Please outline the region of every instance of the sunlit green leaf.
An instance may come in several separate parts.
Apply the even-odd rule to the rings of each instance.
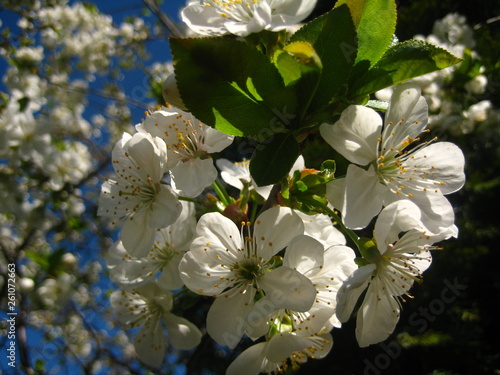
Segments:
[[[227,134],[242,136],[257,135],[263,130],[268,130],[278,120],[276,114],[285,111],[291,114],[295,109],[296,99],[292,90],[286,88],[277,68],[262,54],[247,44],[232,39],[222,38],[196,38],[174,39],[170,40],[174,62],[177,82],[184,104],[201,121]]]
[[[461,59],[453,55],[444,49],[420,40],[410,40],[391,47],[374,67],[370,69],[363,75],[359,77],[353,77],[353,82],[350,88],[351,97],[360,97],[401,82],[435,71],[449,67],[461,61]]]
[[[356,58],[357,50],[356,31],[348,7],[344,5],[334,9],[328,13],[313,20],[297,31],[291,38],[291,43],[298,42],[306,42],[310,43],[321,60],[323,69],[319,83],[315,94],[311,101],[309,113],[319,110],[345,91],[347,82],[354,63]]]

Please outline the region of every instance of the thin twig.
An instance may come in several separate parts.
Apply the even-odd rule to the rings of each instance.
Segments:
[[[158,17],[168,30],[174,37],[180,38],[184,37],[182,33],[166,14],[162,12],[153,0],[144,0],[144,2]]]

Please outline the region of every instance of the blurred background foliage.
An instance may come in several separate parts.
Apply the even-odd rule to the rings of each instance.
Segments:
[[[464,134],[440,129],[432,131],[442,140],[448,140],[459,145],[465,153],[467,182],[463,189],[449,197],[456,209],[456,223],[460,230],[459,239],[444,242],[442,251],[435,251],[433,264],[424,275],[424,282],[413,289],[414,298],[405,303],[401,318],[396,330],[386,343],[363,349],[357,348],[354,336],[354,321],[352,320],[341,329],[333,331],[334,347],[329,357],[321,361],[310,361],[300,369],[299,374],[319,373],[344,375],[353,374],[426,374],[430,375],[483,374],[500,374],[500,346],[498,339],[500,332],[500,274],[499,270],[500,256],[498,245],[500,238],[500,124],[497,118],[480,123],[472,132]],[[493,0],[400,0],[398,4],[398,25],[396,34],[400,41],[410,39],[417,34],[428,35],[432,33],[435,21],[455,12],[465,16],[474,33],[476,51],[485,69],[483,73],[488,79],[487,90],[474,99],[478,101],[489,100],[494,108],[500,108],[500,2]],[[447,92],[463,100],[468,97],[457,73],[447,84]],[[442,296],[443,290],[449,287],[445,280],[462,288],[453,302],[446,303]]]

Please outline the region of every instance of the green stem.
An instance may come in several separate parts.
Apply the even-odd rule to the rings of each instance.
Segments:
[[[243,210],[248,202],[250,198],[250,196],[249,183],[244,183],[244,186],[241,191],[240,196],[241,201],[240,204],[240,208]]]
[[[249,220],[252,224],[254,222],[256,217],[258,206],[258,204],[254,201],[253,201],[251,209],[250,218],[249,216]]]
[[[195,198],[191,198],[180,196],[178,196],[178,199],[182,201],[186,201],[196,203],[200,203],[200,200]]]
[[[346,227],[343,223],[339,216],[331,209],[327,206],[326,205],[322,206],[323,210],[330,216],[332,217],[339,226],[343,233],[347,235],[356,245],[359,251],[360,249],[361,251],[361,245],[359,241],[359,238],[356,233]]]
[[[212,186],[217,195],[224,205],[227,206],[230,204],[230,199],[229,195],[219,179],[217,178],[212,184]]]

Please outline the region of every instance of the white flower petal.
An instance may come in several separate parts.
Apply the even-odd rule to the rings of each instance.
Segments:
[[[209,126],[205,126],[204,131],[204,135],[203,150],[209,153],[214,153],[219,152],[223,150],[232,144],[234,137],[226,134]]]
[[[120,234],[120,239],[123,245],[129,254],[134,257],[139,258],[146,256],[151,249],[154,243],[156,233],[156,229],[149,227],[149,218],[147,212],[142,211],[138,211],[135,215],[126,220]]]
[[[182,350],[190,350],[199,345],[202,335],[199,329],[192,323],[186,319],[170,313],[164,313],[164,319],[168,332],[167,338],[169,343],[177,349]]]
[[[209,296],[215,296],[220,294],[227,288],[233,286],[232,282],[228,280],[233,275],[228,269],[222,266],[222,262],[216,257],[218,251],[210,250],[206,251],[196,249],[187,252],[179,264],[180,277],[187,288],[196,293]]]
[[[159,321],[151,321],[150,325],[146,325],[141,328],[135,337],[134,344],[135,349],[141,361],[150,366],[157,368],[160,366],[163,361],[165,353],[165,339],[162,328]]]
[[[316,302],[313,306],[307,313],[303,314],[297,314],[296,316],[301,317],[298,319],[294,318],[294,326],[295,334],[299,336],[306,337],[314,335],[323,330],[334,313],[334,307],[330,306],[322,305]]]
[[[257,219],[254,224],[254,236],[258,242],[258,253],[264,260],[268,260],[279,251],[286,247],[292,238],[299,234],[303,234],[304,226],[302,221],[292,209],[284,207],[277,206],[263,212]]]
[[[111,247],[110,247],[106,256],[106,266],[110,269],[112,269],[122,263],[125,256],[127,256],[127,252],[123,246],[122,242],[120,241],[115,241]]]
[[[156,239],[158,246],[168,244],[168,246],[174,245],[177,250],[188,250],[194,238],[196,230],[196,209],[194,203],[185,201],[180,201],[182,208],[182,210],[176,222],[169,226],[158,231]]]
[[[406,83],[401,85],[397,85],[394,90],[385,119],[383,135],[382,150],[389,150],[393,148],[397,150],[401,149],[402,143],[409,138],[417,138],[427,125],[428,113],[428,107],[425,98],[420,95],[420,87],[412,83]]]
[[[336,315],[342,323],[346,322],[350,317],[358,299],[361,294],[366,288],[371,279],[372,274],[376,268],[376,264],[369,264],[354,271],[347,279],[339,290],[337,296],[337,308]]]
[[[365,347],[385,340],[393,331],[399,319],[399,306],[397,302],[393,297],[386,293],[381,293],[382,289],[377,278],[374,278],[368,289],[363,303],[358,312],[356,322],[356,337],[360,347]]]
[[[324,252],[324,266],[313,276],[313,282],[317,283],[321,281],[326,284],[330,284],[344,281],[358,268],[354,261],[356,254],[352,249],[346,246],[337,245],[329,248]],[[337,281],[331,279],[333,274]]]
[[[166,146],[163,140],[159,138],[154,138],[150,135],[146,133],[135,133],[132,137],[126,144],[124,148],[127,155],[135,162],[137,170],[137,174],[143,178],[144,182],[150,180],[155,182],[161,180],[166,171],[166,166],[165,168],[167,154],[166,150]]]
[[[428,193],[416,192],[411,199],[419,208],[421,212],[420,220],[430,233],[436,234],[441,233],[446,234],[443,239],[453,235],[453,230],[449,231],[454,224],[455,217],[453,207],[446,197],[438,190],[436,193],[435,191]],[[406,199],[399,195],[392,194],[393,201],[396,201],[399,197],[401,200]],[[390,201],[386,199],[384,201],[385,205],[388,205]]]
[[[240,232],[234,222],[219,213],[206,213],[199,220],[196,229],[196,237],[191,246],[191,251],[206,252],[205,248],[220,251],[218,252],[231,254],[231,258],[234,262],[237,258],[238,249],[242,249],[243,245]]]
[[[308,277],[316,272],[319,268],[323,266],[324,258],[323,260],[324,250],[323,245],[315,239],[306,235],[298,235],[293,239],[288,247],[287,247],[285,255],[283,259],[283,266],[285,266],[296,270],[302,274]]]
[[[215,161],[217,166],[221,172],[221,177],[225,183],[236,188],[241,191],[243,189],[243,185],[242,180],[248,183],[252,180],[248,166],[248,161],[244,161],[239,163],[234,163],[226,159],[219,159]]]
[[[264,352],[267,346],[268,342],[261,342],[250,347],[241,353],[229,366],[226,371],[226,375],[258,375],[261,371],[265,370],[266,365],[265,365],[268,361],[265,357]]]
[[[408,200],[400,200],[390,204],[383,209],[378,218],[375,225],[374,234],[377,240],[377,244],[379,249],[382,254],[386,251],[387,245],[396,242],[401,232],[406,232],[411,229],[420,229],[422,232],[426,230],[420,219],[421,217],[421,211],[416,204]]]
[[[293,352],[303,350],[311,346],[311,342],[306,337],[302,337],[288,332],[283,332],[273,336],[269,342],[265,350],[265,354],[266,358],[272,362],[279,363],[285,360],[291,356]]]
[[[275,309],[286,308],[294,311],[303,312],[309,310],[314,302],[316,295],[316,289],[310,280],[299,272],[287,267],[282,266],[262,275],[259,281],[259,287],[263,289],[266,295],[275,307]]]
[[[179,264],[183,257],[183,253],[180,253],[173,256],[173,257],[162,270],[157,280],[158,285],[163,288],[169,290],[176,290],[182,287],[184,284],[181,278],[179,268]]]
[[[353,105],[343,111],[339,120],[333,125],[323,123],[320,127],[320,133],[323,138],[328,143],[338,152],[350,161],[360,165],[365,165],[377,159],[377,151],[382,125],[382,119],[378,113],[371,109],[360,105]]]
[[[272,11],[270,6],[267,2],[263,1],[257,4],[259,5],[253,10],[253,16],[249,22],[244,24],[237,22],[227,22],[225,25],[226,27],[232,34],[240,36],[246,36],[252,33],[257,33],[267,28],[271,24],[272,18],[271,13]]]
[[[151,281],[155,275],[153,272],[155,269],[154,264],[145,262],[137,259],[133,259],[131,260],[123,261],[111,270],[110,271],[110,280],[118,284],[123,287],[134,287]]]
[[[455,192],[463,187],[465,182],[464,167],[465,162],[463,153],[459,147],[449,142],[437,142],[429,145],[413,153],[414,160],[418,160],[418,168],[428,171],[425,178],[436,182],[436,187],[445,195]]]
[[[124,324],[128,324],[132,322],[137,319],[137,316],[141,314],[141,307],[144,306],[144,300],[139,298],[132,298],[130,294],[124,291],[116,290],[111,294],[110,298],[110,302],[112,307],[116,314],[117,319]]]
[[[342,213],[346,211],[346,178],[338,178],[326,184],[326,190],[325,197],[328,199],[330,204],[332,205]]]
[[[201,4],[191,4],[181,11],[181,20],[192,30],[201,35],[211,35],[215,36],[227,34],[228,32],[224,26],[226,19],[221,16],[216,10],[211,7],[207,7]]]
[[[121,166],[128,166],[130,163],[129,157],[125,156],[125,152],[124,148],[127,143],[133,136],[128,133],[124,132],[121,139],[117,142],[113,148],[112,153],[113,167],[118,175],[119,175]]]
[[[276,6],[277,12],[281,14],[277,15],[274,15],[272,22],[273,27],[268,30],[274,31],[278,31],[286,27],[292,26],[297,24],[301,21],[305,19],[313,10],[316,4],[316,0],[302,0],[296,1],[281,1],[276,5],[272,2],[272,6]]]
[[[207,159],[201,159],[198,158],[194,159],[190,159],[184,162],[179,163],[179,164],[171,169],[172,180],[172,184],[179,192],[179,194],[188,197],[195,197],[201,194],[205,188],[211,185],[217,177],[217,170],[213,164],[213,160],[209,158]]]
[[[207,315],[207,331],[214,340],[220,345],[227,346],[233,350],[236,346],[244,333],[245,322],[249,313],[253,307],[253,303],[254,293],[252,287],[245,290],[240,290],[230,296],[221,296],[215,299]]]
[[[255,191],[263,198],[267,200],[272,190],[272,185],[262,186],[260,187],[255,184],[256,183],[252,181],[252,185]]]
[[[152,202],[149,211],[150,218],[149,219],[149,226],[152,228],[163,228],[175,222],[179,217],[182,210],[182,206],[176,194],[175,194],[170,186],[163,184],[159,184],[157,188],[158,190],[153,201]]]
[[[383,195],[387,190],[380,182],[372,166],[366,171],[352,164],[348,168],[345,180],[345,196],[343,218],[344,224],[351,229],[361,229],[367,226],[373,217],[379,213],[382,208],[383,203],[382,199]]]
[[[291,176],[295,170],[301,170],[305,169],[305,161],[303,156],[301,155],[299,155],[299,156],[294,163],[290,171],[289,175]]]
[[[329,216],[322,214],[309,215],[296,210],[295,211],[303,221],[304,225],[304,234],[312,237],[322,243],[326,248],[335,245],[345,245],[346,241],[345,236],[335,227],[333,225],[332,221]],[[341,180],[333,180],[337,182]]]

